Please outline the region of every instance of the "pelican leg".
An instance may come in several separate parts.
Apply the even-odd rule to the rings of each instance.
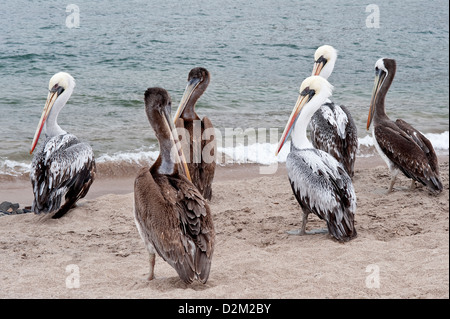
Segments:
[[[415,179],[414,181],[413,179],[410,186],[410,190],[414,190],[416,187]]]
[[[391,179],[389,188],[387,192],[387,194],[391,193],[393,189],[394,183],[395,185],[396,177],[398,175],[393,175]]]
[[[300,235],[305,235],[306,233],[306,228],[307,220],[309,213],[307,212],[303,212],[302,219],[302,227],[300,233]]]
[[[287,232],[288,234],[293,235],[305,235],[306,231],[306,227],[307,219],[309,213],[307,213],[303,212],[302,217],[302,227],[299,229],[288,231]]]
[[[327,228],[319,229],[313,229],[309,231],[306,231],[306,227],[307,219],[309,213],[304,213],[303,216],[303,220],[302,227],[300,235],[310,235],[319,234],[328,233],[328,229]]]
[[[155,258],[155,254],[153,253],[149,253],[150,270],[149,276],[148,279],[150,281],[154,279],[154,274]]]
[[[299,235],[301,236],[306,235],[310,235],[319,234],[328,233],[328,229],[327,228],[319,229],[314,229],[310,231],[306,231],[307,218],[308,218],[309,213],[307,213],[303,212],[302,221],[302,227],[301,228],[297,230],[287,231],[288,234],[293,235]]]

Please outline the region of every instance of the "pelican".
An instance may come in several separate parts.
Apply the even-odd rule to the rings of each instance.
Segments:
[[[209,85],[210,77],[209,72],[204,68],[200,67],[196,67],[189,72],[187,85],[174,118],[174,122],[180,136],[183,147],[184,154],[189,154],[188,166],[190,178],[196,187],[198,188],[205,199],[211,200],[212,194],[212,183],[214,176],[216,164],[215,157],[215,139],[214,128],[208,117],[204,117],[201,121],[195,110],[195,105],[197,101]]]
[[[356,209],[356,196],[351,179],[341,163],[329,154],[321,150],[315,149],[307,137],[307,126],[312,116],[332,93],[333,87],[323,78],[319,76],[312,76],[305,79],[301,85],[300,94],[280,140],[276,153],[277,156],[286,141],[291,134],[291,149],[286,161],[289,179],[293,192],[303,211],[302,228],[298,231],[291,231],[290,234],[307,234],[306,229],[307,218],[310,213],[314,213],[321,219],[326,221],[329,233],[337,240],[343,242],[348,241],[358,235],[354,226],[354,217]]]
[[[439,173],[439,166],[436,154],[430,141],[421,133],[403,120],[397,119],[395,122],[389,119],[385,112],[385,97],[390,87],[396,72],[396,61],[392,59],[382,58],[375,63],[375,78],[367,124],[367,131],[373,120],[372,133],[375,147],[380,155],[386,163],[389,169],[391,177],[390,185],[387,194],[392,191],[397,176],[400,171],[404,173],[407,177],[412,179],[411,189],[415,189],[415,181],[425,185],[431,193],[439,194],[443,188]]]
[[[310,135],[313,146],[330,154],[343,164],[344,168],[352,179],[354,175],[354,167],[358,145],[357,129],[353,119],[347,108],[343,105],[338,105],[327,99],[323,105],[314,114],[309,125],[310,131]],[[337,50],[333,47],[329,45],[323,45],[316,50],[314,57],[315,61],[313,69],[312,75],[319,75],[326,79],[332,74],[337,57]]]
[[[31,163],[30,177],[33,189],[34,197],[31,210],[37,214],[44,213],[53,218],[60,218],[75,205],[77,201],[85,196],[94,180],[96,172],[96,168],[93,150],[89,144],[82,142],[74,135],[66,132],[57,124],[57,116],[70,97],[75,86],[75,80],[70,74],[63,72],[58,72],[49,80],[49,93],[31,145],[30,155],[34,150],[44,127],[46,139],[37,149]]]
[[[177,164],[183,161],[181,146],[175,147],[179,144],[176,131],[170,117],[171,109],[171,100],[166,90],[159,88],[149,88],[145,93],[145,107],[148,119],[154,130],[160,146],[160,155],[150,168],[142,168],[135,179],[134,190],[134,210],[135,222],[140,235],[149,253],[150,269],[148,280],[154,279],[155,252],[175,269],[182,280],[188,284],[196,280],[205,284],[209,276],[215,240],[215,233],[211,214],[209,206],[197,188],[186,177],[186,166]]]

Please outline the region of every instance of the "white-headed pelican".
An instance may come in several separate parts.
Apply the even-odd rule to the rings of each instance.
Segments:
[[[78,200],[86,195],[95,177],[96,168],[93,151],[90,145],[79,141],[77,137],[63,130],[57,123],[58,114],[65,105],[72,93],[76,83],[70,74],[63,72],[59,72],[50,79],[48,97],[32,142],[30,154],[34,151],[38,142],[41,132],[45,128],[46,139],[37,149],[31,163],[30,177],[33,189],[34,197],[32,209],[36,214],[44,213],[51,214],[52,218],[58,218],[64,215]]]
[[[343,105],[339,105],[327,99],[323,105],[314,114],[310,123],[310,135],[313,146],[330,154],[343,164],[350,177],[353,178],[354,174],[354,167],[358,145],[357,129],[353,119],[347,108]],[[332,74],[337,57],[337,50],[333,47],[329,45],[323,45],[316,50],[314,57],[315,61],[313,69],[312,75],[319,75],[326,79]]]
[[[286,161],[289,179],[293,192],[303,211],[303,219],[301,231],[289,233],[302,235],[306,233],[306,225],[308,214],[313,213],[327,222],[328,232],[336,239],[343,242],[354,238],[357,234],[354,224],[354,219],[356,208],[356,196],[351,179],[341,163],[328,153],[314,148],[307,136],[307,126],[312,116],[332,93],[332,86],[323,78],[319,76],[312,76],[304,80],[300,88],[300,95],[290,117],[283,133],[277,149],[277,155],[289,136],[291,136],[291,149]]]

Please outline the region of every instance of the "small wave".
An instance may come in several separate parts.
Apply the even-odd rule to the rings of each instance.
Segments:
[[[39,54],[30,53],[27,53],[23,54],[12,55],[1,57],[4,59],[8,59],[20,61],[31,60],[41,57]]]
[[[368,147],[374,146],[374,144],[373,139],[371,135],[367,135],[363,138],[359,138],[358,140],[359,146],[363,146]]]
[[[0,159],[0,174],[11,176],[18,176],[29,173],[30,172],[31,164],[29,163],[20,162],[6,159]]]
[[[255,164],[268,165],[285,162],[290,150],[290,141],[288,141],[277,156],[275,155],[277,144],[265,143],[256,143],[249,145],[239,144],[229,147],[218,147],[216,161],[219,165],[242,164]],[[120,152],[113,154],[104,154],[97,157],[96,160],[100,173],[111,176],[134,174],[139,167],[152,165],[159,155],[159,151],[153,151],[138,149],[137,150],[128,152]],[[13,177],[26,176],[30,171],[30,163],[24,162],[20,162],[7,159],[0,159],[0,176],[10,179]],[[428,133],[424,135],[430,140],[438,155],[448,155],[449,151],[449,131],[441,133]],[[359,142],[358,157],[368,157],[377,155],[371,134],[358,139]]]
[[[257,143],[249,145],[243,145],[241,144],[234,147],[228,147],[226,148],[218,147],[218,151],[217,164],[239,164],[252,163],[266,165],[285,162],[290,150],[290,141],[288,141],[281,150],[277,157],[275,154],[278,144],[262,143]]]
[[[448,154],[449,148],[449,130],[441,133],[425,133],[424,136],[432,143],[433,147],[438,154]],[[364,137],[358,139],[360,149],[361,148],[370,148],[374,147],[373,137],[371,135],[367,135]]]
[[[137,152],[132,152],[116,153],[112,155],[106,154],[99,156],[96,160],[97,163],[114,162],[118,162],[135,163],[139,164],[146,163],[150,163],[155,161],[159,155],[159,151],[135,151]]]
[[[428,133],[424,135],[430,140],[430,141],[435,149],[436,150],[447,151],[448,153],[449,147],[449,131],[446,131],[442,133]]]

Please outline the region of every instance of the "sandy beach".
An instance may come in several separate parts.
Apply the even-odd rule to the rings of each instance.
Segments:
[[[280,165],[274,175],[260,175],[258,165],[236,165],[217,168],[210,205],[217,235],[216,243],[209,280],[205,285],[195,283],[189,286],[183,283],[172,268],[158,256],[156,260],[155,279],[150,282],[146,280],[148,272],[148,255],[135,226],[133,215],[133,198],[134,166],[118,168],[113,177],[100,172],[87,197],[64,217],[58,220],[49,220],[33,214],[12,215],[0,217],[0,298],[277,298],[287,299],[316,298],[449,298],[449,156],[439,156],[444,192],[434,197],[422,186],[410,191],[410,181],[404,176],[399,178],[392,194],[386,194],[389,178],[387,167],[378,156],[357,159],[354,181],[358,205],[356,218],[357,238],[345,244],[338,243],[327,234],[291,236],[286,231],[301,227],[301,210],[291,191],[284,165]],[[5,181],[0,185],[1,200],[20,203],[21,207],[32,204],[31,186],[27,178]],[[314,216],[310,216],[308,229],[326,227],[325,223]]]

